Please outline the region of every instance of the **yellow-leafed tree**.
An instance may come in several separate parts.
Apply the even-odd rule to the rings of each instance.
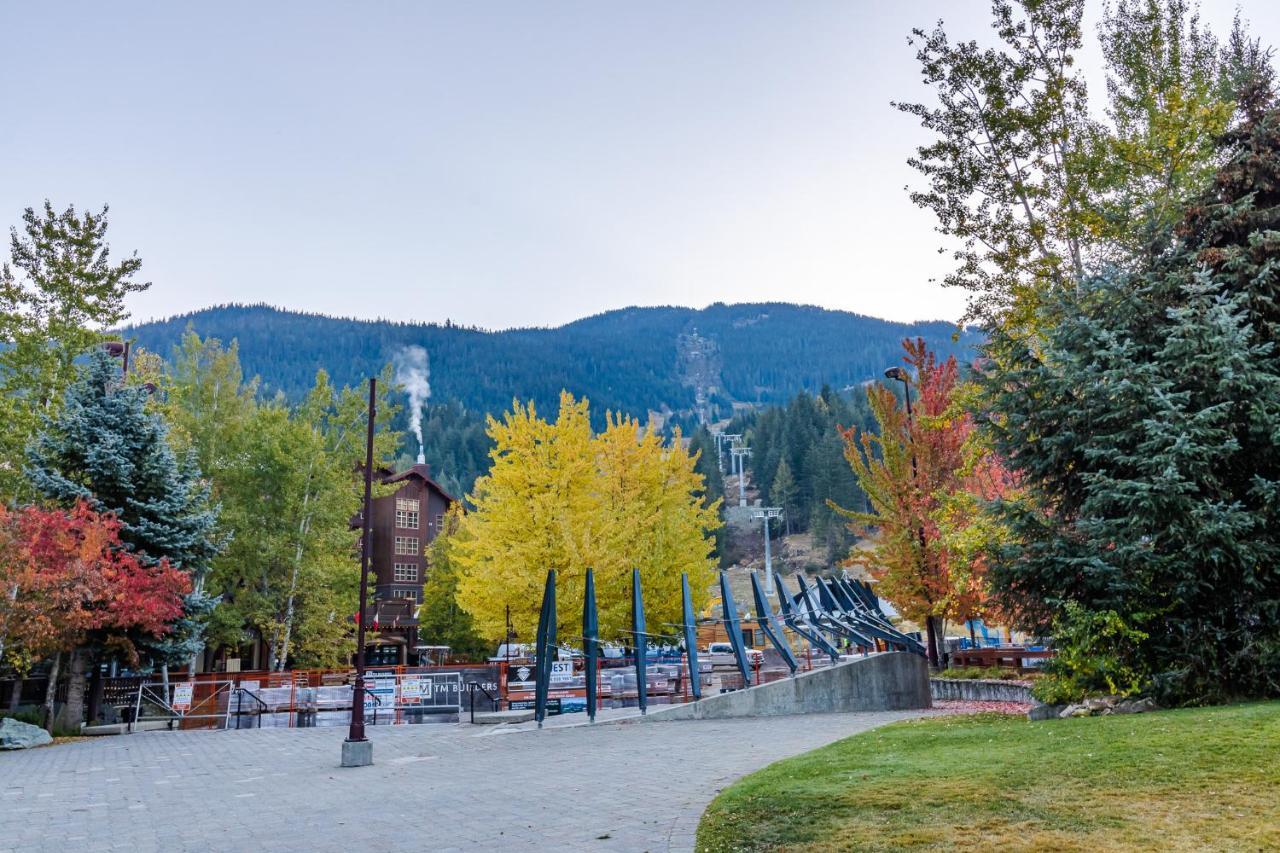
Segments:
[[[533,406],[516,403],[502,421],[490,418],[489,432],[495,442],[490,473],[477,481],[470,499],[473,505],[457,534],[457,560],[461,570],[458,602],[471,613],[482,636],[502,636],[507,606],[522,640],[534,634],[547,569],[557,569],[558,636],[564,641],[580,646],[583,587],[587,567],[595,569],[601,638],[629,642],[631,568],[640,568],[649,632],[676,635],[669,623],[680,622],[680,572],[689,572],[696,608],[701,608],[714,573],[712,534],[719,525],[718,504],[706,505],[703,478],[694,469],[696,458],[687,453],[676,438],[669,446],[630,418],[609,418],[606,430],[596,437],[591,432],[587,402],[563,393],[556,422],[540,419]]]

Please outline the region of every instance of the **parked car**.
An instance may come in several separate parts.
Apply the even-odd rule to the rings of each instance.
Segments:
[[[708,645],[706,653],[713,665],[721,665],[736,666],[737,662],[731,642],[713,642]],[[746,653],[748,664],[755,665],[763,662],[763,651],[748,647]]]
[[[498,646],[497,650],[493,656],[489,658],[489,662],[501,662],[509,660],[518,660],[529,659],[533,657],[533,649],[531,645],[527,644],[509,644],[503,643]]]

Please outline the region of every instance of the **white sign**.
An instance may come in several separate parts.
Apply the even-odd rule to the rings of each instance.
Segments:
[[[417,675],[404,675],[400,685],[401,701],[406,704],[419,702],[425,697],[429,698],[432,694],[433,680],[429,677],[424,677]]]
[[[572,661],[551,661],[550,683],[561,683],[573,681],[573,666]]]
[[[396,677],[392,674],[371,677],[368,681],[366,687],[365,710],[373,710],[375,706],[384,710],[391,710],[395,708],[396,688]]]
[[[185,683],[174,684],[172,707],[174,711],[184,711],[189,710],[193,697],[193,684],[189,682]]]
[[[257,680],[250,680],[246,679],[239,682],[239,688],[250,691],[256,691],[260,689],[260,682]]]

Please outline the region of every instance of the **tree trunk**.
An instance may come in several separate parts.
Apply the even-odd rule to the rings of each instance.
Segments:
[[[302,504],[303,515],[299,525],[297,538],[284,619],[283,636],[280,648],[280,670],[284,670],[288,656],[295,610],[296,594],[301,564],[304,553],[304,542],[309,530],[311,517],[308,512],[311,496],[309,489],[311,475],[314,468],[314,456],[309,464]]]
[[[939,665],[939,659],[935,618],[929,615],[926,619],[927,656],[930,666],[936,669]]]
[[[43,724],[47,731],[52,734],[54,721],[54,711],[58,679],[60,672],[61,652],[56,652],[50,668],[43,707]]]
[[[84,714],[87,682],[86,677],[89,652],[86,647],[77,647],[70,654],[68,673],[68,688],[67,699],[59,716],[59,725],[63,728],[78,731],[84,720]]]
[[[9,700],[9,711],[14,712],[20,707],[22,691],[24,680],[21,675],[15,675],[13,687]]]
[[[169,705],[171,697],[169,689],[170,683],[168,666],[165,662],[161,667],[161,675],[163,694],[165,703]]]
[[[277,670],[277,658],[278,638],[279,634],[277,630],[273,635],[267,647],[267,670],[272,671]]]
[[[971,643],[972,647],[976,649],[977,647],[976,632],[975,620],[971,617],[968,621]]]
[[[204,641],[207,629],[207,623],[198,628],[198,641],[188,664],[188,674],[189,680],[193,679],[196,673],[198,659],[203,655],[206,645]],[[197,595],[203,592],[204,576],[202,572],[196,579],[195,577],[194,591]]]
[[[87,722],[91,725],[98,722],[101,708],[104,686],[101,661],[92,659],[92,671],[89,686],[89,695],[87,715]]]

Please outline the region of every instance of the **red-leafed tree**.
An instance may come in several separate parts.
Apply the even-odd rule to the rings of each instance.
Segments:
[[[52,725],[53,696],[62,655],[91,640],[119,649],[127,658],[136,656],[131,638],[141,635],[162,636],[183,612],[183,596],[191,589],[188,577],[164,561],[147,566],[120,544],[120,524],[112,515],[95,512],[82,501],[67,511],[30,506],[15,510],[0,506],[0,609],[0,654],[22,672],[41,659],[52,656],[52,670],[45,702],[47,725]]]
[[[879,427],[879,434],[852,429],[842,430],[846,456],[870,502],[873,511],[864,514],[835,507],[861,527],[879,529],[872,551],[855,551],[852,560],[865,566],[879,583],[880,593],[907,617],[926,626],[930,661],[939,662],[939,619],[971,619],[985,614],[987,606],[985,564],[973,540],[991,535],[983,526],[982,502],[1004,492],[1009,478],[999,461],[976,444],[972,415],[964,409],[958,364],[953,356],[940,363],[921,339],[903,341],[911,402],[910,413],[890,388],[878,384],[867,387],[868,400]]]

